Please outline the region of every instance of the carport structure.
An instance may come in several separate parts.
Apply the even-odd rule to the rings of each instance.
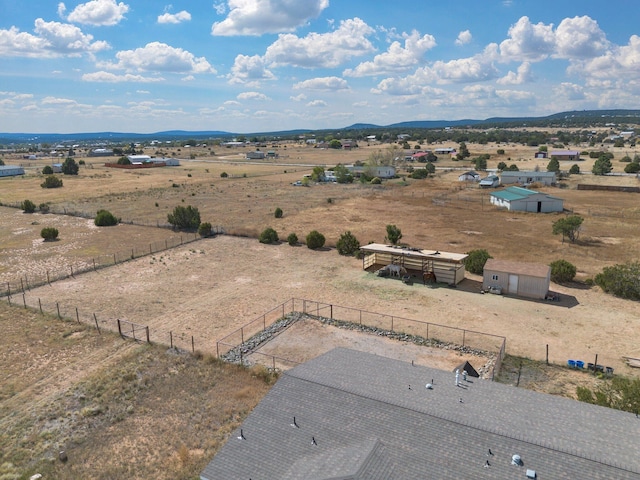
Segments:
[[[425,284],[428,279],[457,286],[465,277],[465,270],[464,261],[468,255],[463,254],[390,245],[372,243],[361,247],[363,254],[363,269],[369,272],[374,272],[388,265],[399,265],[405,268],[409,276],[420,278]]]

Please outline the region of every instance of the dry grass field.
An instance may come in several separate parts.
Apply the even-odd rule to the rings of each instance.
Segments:
[[[505,336],[508,354],[544,361],[547,344],[553,369],[542,375],[524,375],[522,386],[572,396],[578,383],[594,384],[593,377],[562,368],[568,357],[612,366],[618,374],[635,374],[623,361],[622,356],[640,357],[637,339],[640,304],[612,297],[582,283],[610,265],[636,259],[639,247],[640,197],[634,193],[578,191],[577,183],[639,185],[636,177],[571,176],[561,187],[540,189],[565,199],[565,206],[585,218],[579,241],[572,245],[551,234],[551,225],[560,215],[505,212],[490,206],[488,192],[456,181],[461,170],[471,169],[470,163],[438,159],[436,177],[415,181],[402,175],[379,186],[324,184],[300,187],[290,185],[316,166],[358,161],[384,146],[364,146],[354,152],[330,151],[288,144],[278,159],[247,162],[238,150],[190,151],[195,158],[181,158],[181,166],[140,170],[108,169],[96,158],[86,158],[78,176],[63,176],[64,188],[51,190],[40,189],[42,167],[49,162],[4,158],[5,162],[28,165],[25,178],[0,179],[0,203],[7,205],[30,199],[37,205],[49,201],[53,212],[78,212],[89,217],[103,207],[126,221],[147,225],[163,223],[176,205],[193,205],[199,208],[203,220],[222,227],[230,234],[201,240],[32,289],[24,295],[30,306],[41,302],[51,314],[56,303],[96,314],[104,324],[118,318],[149,326],[153,340],[166,341],[167,331],[185,340],[193,336],[197,350],[210,359],[219,339],[293,296]],[[61,321],[18,307],[8,308],[0,301],[2,388],[0,392],[0,462],[15,462],[15,470],[3,465],[0,474],[31,473],[29,450],[46,459],[63,446],[71,453],[69,463],[48,462],[52,478],[194,478],[220,443],[269,388],[258,373],[242,369],[229,370],[215,362],[166,353],[166,348],[139,346],[77,324]],[[301,240],[314,228],[325,235],[329,247],[348,229],[363,243],[384,241],[386,224],[398,225],[408,245],[461,253],[485,247],[494,258],[544,263],[563,258],[578,266],[578,283],[551,287],[562,296],[562,302],[539,302],[479,293],[479,278],[471,275],[457,288],[409,285],[363,272],[360,259],[340,257],[331,247],[316,252],[301,246],[259,244],[255,237],[267,226],[275,228],[282,239],[294,231]],[[127,224],[97,229],[89,219],[53,214],[25,214],[14,208],[0,207],[0,283],[89,262],[96,256],[146,247],[176,235],[172,230]],[[304,360],[335,345],[348,345],[448,369],[466,359],[475,366],[478,359],[450,352],[417,350],[407,343],[390,343],[309,322],[270,343],[263,351]],[[546,166],[547,160],[533,160],[534,149],[515,145],[469,145],[472,155],[490,152],[489,169],[501,161],[517,164],[521,170]],[[60,241],[45,244],[38,236],[43,225],[60,229]],[[627,152],[615,151],[614,172],[623,170],[619,158]],[[593,159],[579,163],[582,171],[590,171]],[[274,219],[275,207],[283,208],[284,218]],[[495,155],[497,148],[505,148],[505,155]]]

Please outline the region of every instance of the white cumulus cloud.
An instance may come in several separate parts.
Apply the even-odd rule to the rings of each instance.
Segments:
[[[259,92],[252,91],[250,92],[243,92],[241,93],[236,97],[240,100],[258,100],[262,101],[266,100],[270,100],[271,99],[264,94]]]
[[[267,48],[265,55],[266,61],[279,65],[290,65],[308,68],[317,68],[321,67],[334,68],[351,58],[373,52],[375,48],[366,37],[373,34],[374,30],[358,17],[341,21],[337,29],[331,32],[321,34],[313,32],[302,38],[292,34],[281,34],[275,42]]]
[[[524,62],[518,67],[517,72],[509,71],[507,75],[497,80],[497,84],[508,85],[517,85],[529,82],[532,79],[531,66],[530,62]]]
[[[347,82],[341,78],[332,76],[330,77],[320,77],[306,80],[293,85],[293,89],[316,90],[331,91],[346,90],[349,88]]]
[[[327,102],[326,102],[322,100],[314,100],[307,103],[306,106],[311,107],[324,107],[328,106]]]
[[[516,24],[511,26],[508,32],[509,38],[500,43],[500,53],[504,58],[509,60],[524,61],[524,60],[537,61],[544,59],[554,52],[555,46],[555,35],[553,31],[553,25],[546,25],[540,22],[536,24],[531,23],[528,17],[522,16]]]
[[[363,62],[354,69],[346,69],[343,75],[352,77],[373,76],[387,74],[391,74],[404,71],[414,66],[420,62],[425,52],[436,46],[435,38],[431,35],[420,36],[419,32],[414,30],[411,34],[403,34],[404,40],[404,47],[398,40],[391,43],[387,51],[374,57],[373,61]]]
[[[114,64],[104,65],[105,68],[114,69],[121,69],[135,71],[149,71],[183,73],[214,73],[216,72],[203,56],[198,58],[191,53],[180,48],[176,48],[160,42],[151,42],[143,47],[133,50],[121,51],[116,54],[118,62]]]
[[[244,83],[254,81],[267,80],[271,80],[276,77],[267,69],[263,58],[259,55],[249,56],[240,54],[235,57],[234,64],[231,69],[231,74],[229,75],[230,83]]]
[[[168,12],[158,16],[157,20],[159,24],[178,24],[184,22],[191,21],[191,14],[184,10],[174,14],[168,13]]]
[[[465,45],[471,42],[472,40],[472,35],[470,31],[469,30],[465,30],[460,32],[455,42],[456,45],[460,46]]]
[[[329,4],[329,0],[228,0],[229,14],[223,21],[214,23],[212,27],[212,35],[230,36],[239,35],[261,35],[267,33],[289,32],[306,23],[309,19],[317,17]],[[219,12],[218,6],[213,6]]]
[[[116,25],[124,19],[124,15],[129,11],[129,6],[122,2],[118,3],[114,0],[93,0],[76,6],[67,17],[67,21],[76,23],[100,26],[111,26]],[[59,3],[58,10],[59,13],[64,13],[66,9],[63,3]]]
[[[58,22],[46,22],[39,17],[35,22],[34,35],[26,32],[21,32],[16,27],[12,27],[8,30],[0,30],[0,56],[7,57],[27,57],[40,58],[64,56],[76,56],[86,53],[93,53],[111,48],[105,41],[93,41],[93,36],[82,32],[77,26]]]
[[[607,50],[609,46],[605,33],[600,29],[596,21],[587,16],[567,18],[561,22],[556,31],[556,48],[557,56],[570,59],[581,58],[590,58],[601,54]]]
[[[130,82],[147,83],[163,81],[164,79],[157,77],[152,78],[139,75],[128,74],[122,75],[117,75],[110,72],[101,71],[85,74],[81,77],[83,81],[92,82],[115,83]]]

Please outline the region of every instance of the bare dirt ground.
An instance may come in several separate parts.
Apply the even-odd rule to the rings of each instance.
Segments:
[[[613,367],[621,373],[633,373],[623,362],[622,356],[639,357],[640,352],[635,336],[640,316],[640,304],[605,295],[597,289],[582,289],[553,285],[552,289],[561,294],[562,302],[533,301],[505,296],[479,294],[479,278],[471,275],[457,288],[433,288],[416,283],[407,285],[396,279],[381,278],[362,270],[361,260],[339,256],[335,250],[313,251],[303,246],[265,245],[254,239],[221,236],[202,240],[157,256],[146,257],[96,272],[92,272],[33,290],[27,298],[40,299],[46,304],[74,305],[98,313],[101,318],[121,318],[150,327],[152,339],[160,340],[160,333],[170,331],[194,336],[196,349],[215,354],[215,342],[262,314],[293,297],[317,301],[503,336],[507,337],[507,352],[544,361],[548,343],[550,361],[564,365],[568,358],[590,361],[598,354],[598,363]]]

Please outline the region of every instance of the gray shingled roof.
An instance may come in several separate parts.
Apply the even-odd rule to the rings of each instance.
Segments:
[[[201,474],[202,479],[302,480],[355,479],[503,479],[526,478],[526,469],[535,470],[539,479],[640,479],[640,420],[634,415],[474,378],[456,387],[455,374],[347,349],[335,349],[285,373],[242,425],[244,439],[238,439],[239,431],[235,432]],[[524,466],[510,465],[513,454],[521,455]],[[424,388],[433,381],[433,390]]]

